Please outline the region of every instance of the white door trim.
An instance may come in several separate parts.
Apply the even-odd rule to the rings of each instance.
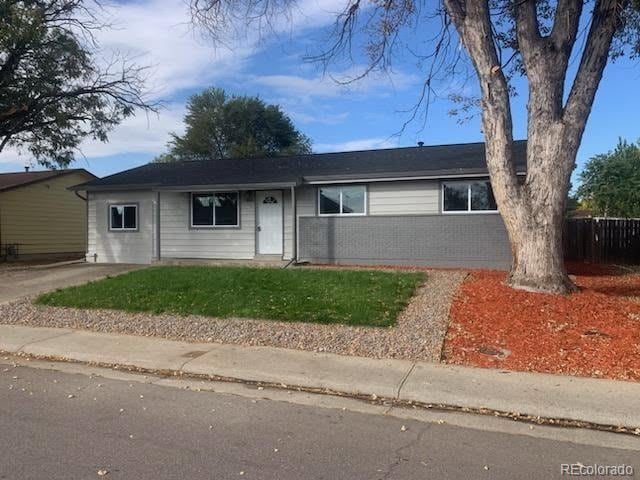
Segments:
[[[256,254],[261,255],[284,255],[284,196],[282,190],[266,190],[264,191],[256,191],[255,195],[256,203]],[[278,203],[265,204],[264,200],[269,197],[273,197]],[[273,208],[278,204],[278,208]],[[266,208],[265,205],[271,205]]]

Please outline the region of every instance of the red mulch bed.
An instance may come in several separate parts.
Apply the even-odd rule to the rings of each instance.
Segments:
[[[514,290],[504,284],[506,273],[491,271],[473,271],[458,290],[451,308],[451,323],[445,340],[444,357],[447,363],[525,371],[531,371],[640,381],[640,274],[625,273],[611,267],[583,264],[569,265],[569,272],[575,275],[580,291],[569,296],[559,296]]]

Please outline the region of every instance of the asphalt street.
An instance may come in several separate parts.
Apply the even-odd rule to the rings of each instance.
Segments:
[[[612,448],[519,435],[328,408],[204,391],[197,391],[0,363],[0,479],[267,479],[282,480],[297,479],[538,479],[561,478],[561,464],[570,463],[635,466],[635,475],[640,475],[640,451]]]

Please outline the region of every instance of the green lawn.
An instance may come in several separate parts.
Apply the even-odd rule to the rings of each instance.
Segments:
[[[182,315],[195,314],[222,318],[231,317],[357,325],[385,326],[394,325],[397,316],[408,302],[415,290],[425,278],[423,273],[392,272],[371,270],[288,269],[231,267],[161,266],[140,270],[75,287],[66,288],[42,295],[35,302],[44,305],[83,308],[100,308],[159,313],[167,312]]]

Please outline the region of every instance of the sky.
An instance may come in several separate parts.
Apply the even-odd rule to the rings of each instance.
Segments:
[[[344,151],[415,145],[419,140],[428,145],[483,141],[479,117],[462,124],[448,112],[454,105],[446,98],[449,93],[469,93],[475,90],[473,83],[463,84],[459,78],[442,79],[434,86],[439,98],[431,103],[425,119],[419,118],[402,129],[419,97],[425,72],[412,55],[399,55],[394,61],[391,72],[384,75],[374,74],[347,86],[334,81],[352,78],[363,70],[364,60],[357,55],[352,62],[333,63],[326,74],[319,65],[303,60],[306,54],[320,52],[342,0],[298,0],[299,7],[270,32],[258,34],[253,30],[220,46],[191,28],[184,0],[136,0],[107,5],[103,13],[114,27],[98,33],[101,58],[109,58],[114,50],[135,59],[136,63],[149,66],[148,99],[163,102],[158,115],[140,113],[126,120],[112,132],[108,143],[86,140],[81,147],[82,153],[71,166],[87,169],[100,177],[144,164],[165,151],[170,132],[181,133],[186,100],[191,95],[211,86],[220,87],[232,94],[258,96],[270,103],[279,104],[300,130],[312,139],[314,152]],[[578,156],[578,171],[591,156],[612,150],[620,137],[633,141],[640,139],[640,95],[637,87],[640,83],[640,64],[624,58],[608,66],[595,101]],[[33,162],[27,154],[9,148],[0,153],[0,172],[19,171]],[[526,96],[521,95],[513,100],[514,138],[526,138]],[[418,41],[423,35],[419,31],[408,34],[407,42]]]

